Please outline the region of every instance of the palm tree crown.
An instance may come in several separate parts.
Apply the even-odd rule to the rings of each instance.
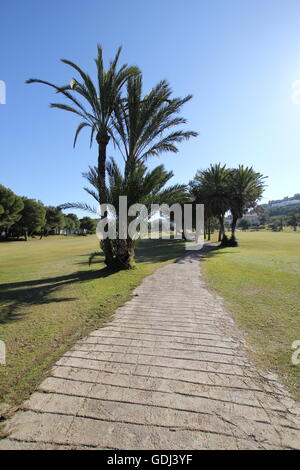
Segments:
[[[232,246],[236,246],[235,235],[235,231],[237,220],[242,217],[247,210],[256,206],[257,202],[263,194],[265,177],[259,173],[254,171],[252,167],[245,167],[241,165],[237,168],[229,169],[219,163],[214,165],[205,170],[198,171],[193,181],[190,182],[190,190],[196,202],[205,204],[205,210],[206,218],[217,217],[220,225],[219,241],[224,237],[224,244],[227,243],[224,227],[224,216],[226,212],[230,210],[232,217],[232,238],[230,242]]]
[[[256,173],[252,167],[245,167],[240,164],[238,168],[229,170],[230,203],[230,209],[232,216],[232,223],[231,227],[232,231],[232,236],[234,239],[237,220],[243,216],[247,209],[255,208],[258,200],[262,197],[265,185],[264,181],[265,177],[261,174],[257,172]]]
[[[76,130],[73,144],[75,147],[78,136],[83,128],[87,127],[91,128],[90,141],[91,146],[95,135],[99,146],[98,159],[98,166],[99,188],[101,188],[102,198],[105,203],[106,196],[106,148],[109,142],[110,138],[115,139],[112,124],[113,113],[121,96],[121,90],[123,86],[130,77],[139,73],[138,67],[128,67],[126,63],[117,69],[121,48],[119,48],[113,61],[111,61],[108,70],[104,69],[102,48],[98,45],[98,53],[95,60],[97,71],[97,82],[95,86],[89,75],[82,70],[77,64],[62,58],[62,62],[68,65],[79,74],[80,79],[72,79],[69,85],[60,87],[44,80],[36,79],[29,79],[26,83],[39,83],[47,85],[55,89],[57,93],[61,94],[71,102],[71,105],[60,103],[51,103],[50,107],[61,109],[78,115],[82,120]]]
[[[98,53],[95,60],[97,71],[97,82],[95,86],[90,76],[86,73],[77,64],[65,59],[60,60],[65,64],[68,65],[79,74],[81,80],[73,78],[67,86],[59,86],[44,80],[30,78],[26,83],[39,83],[47,85],[55,89],[57,93],[61,94],[71,102],[71,105],[60,103],[51,103],[50,107],[64,110],[75,114],[83,119],[76,129],[73,145],[75,146],[79,134],[84,127],[91,127],[90,145],[93,141],[94,134],[106,134],[110,137],[114,138],[114,134],[112,126],[112,114],[119,99],[122,87],[130,77],[139,73],[138,67],[130,67],[125,64],[118,69],[117,67],[121,51],[121,46],[118,50],[113,61],[111,61],[108,70],[104,68],[102,47],[98,45]],[[83,102],[79,100],[83,98]]]
[[[173,129],[182,124],[186,124],[186,119],[178,115],[183,105],[193,97],[190,94],[183,98],[171,98],[172,91],[168,82],[164,80],[160,82],[145,96],[142,95],[142,74],[130,77],[127,82],[127,93],[125,99],[118,101],[114,116],[114,126],[120,138],[117,145],[127,165],[127,171],[134,164],[145,160],[152,156],[158,156],[163,152],[178,152],[177,144],[193,136],[198,136],[197,132]]]

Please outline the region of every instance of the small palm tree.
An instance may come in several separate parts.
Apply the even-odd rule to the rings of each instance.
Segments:
[[[107,202],[113,205],[116,211],[116,224],[118,228],[119,195],[127,195],[127,202],[128,206],[137,203],[146,205],[150,214],[151,204],[166,204],[170,205],[187,200],[189,196],[186,185],[175,185],[164,188],[173,176],[173,171],[167,172],[162,164],[149,171],[143,162],[136,163],[131,169],[130,174],[124,175],[113,158],[111,158],[107,165],[108,180],[107,197]],[[129,237],[125,240],[119,238],[117,229],[117,239],[110,241],[112,250],[113,260],[113,267],[119,269],[130,269],[135,267],[134,249],[136,241]],[[98,174],[98,168],[95,166],[89,168],[89,172],[82,174],[92,186],[84,188],[99,204],[98,187],[99,183]],[[89,211],[93,213],[97,213],[96,209],[85,204],[77,203],[68,203],[61,207],[66,209],[75,208]],[[127,226],[131,220],[131,217],[127,217]],[[91,259],[97,254],[92,255]]]
[[[62,62],[70,66],[79,76],[78,80],[73,78],[68,86],[58,86],[47,81],[36,79],[29,79],[26,83],[42,83],[55,89],[57,93],[65,97],[70,104],[58,103],[51,103],[50,107],[61,109],[77,115],[82,119],[76,130],[73,144],[75,147],[78,136],[83,128],[87,127],[91,129],[90,138],[90,146],[95,136],[98,146],[98,186],[99,194],[102,202],[107,202],[106,171],[106,149],[109,142],[110,138],[115,141],[114,129],[112,123],[114,110],[121,98],[121,91],[123,86],[129,78],[139,73],[138,67],[129,67],[125,64],[118,68],[118,64],[121,48],[119,48],[114,59],[110,64],[109,68],[105,70],[103,62],[103,53],[102,48],[98,45],[98,53],[95,60],[97,71],[97,83],[94,84],[90,76],[74,63],[68,60],[63,59]],[[111,255],[109,244],[107,242],[105,248],[106,261],[109,265]]]
[[[231,229],[232,233],[230,243],[232,245],[236,245],[235,235],[236,225],[239,218],[242,218],[247,209],[254,208],[256,207],[257,203],[262,196],[265,186],[264,181],[265,177],[261,174],[254,171],[252,167],[244,167],[242,164],[236,169],[231,169],[229,172],[229,180],[228,180],[230,191],[230,209],[232,216],[232,220]]]
[[[194,179],[190,184],[192,193],[194,194],[196,202],[205,204],[205,213],[207,213],[209,217],[217,217],[218,219],[220,228],[219,233],[219,241],[221,241],[225,235],[224,220],[225,213],[230,209],[230,194],[228,185],[229,177],[229,173],[226,165],[222,166],[219,164],[210,165],[209,169],[198,171]]]

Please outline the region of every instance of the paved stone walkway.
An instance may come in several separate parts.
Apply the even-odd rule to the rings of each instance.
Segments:
[[[140,449],[265,449],[300,448],[300,409],[272,374],[264,377],[251,363],[244,351],[242,335],[225,309],[220,298],[206,287],[199,270],[200,253],[190,252],[176,263],[162,267],[144,281],[134,292],[134,297],[116,312],[111,322],[80,341],[56,363],[51,374],[22,406],[8,423],[9,437],[0,441],[0,449],[53,449],[57,448]]]

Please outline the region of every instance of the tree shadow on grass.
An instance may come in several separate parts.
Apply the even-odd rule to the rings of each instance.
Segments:
[[[157,263],[167,261],[175,258],[181,256],[184,249],[184,240],[164,239],[144,239],[137,241],[135,249],[135,256],[137,263],[146,262]],[[92,261],[91,265],[103,263],[103,254],[101,253]],[[87,260],[74,263],[77,265],[89,265],[88,255],[79,255],[81,256],[85,256]]]
[[[202,249],[198,253],[199,258],[203,261],[205,261],[210,258],[213,257],[223,255],[229,255],[237,252],[235,251],[229,250],[224,250],[224,247],[220,246],[219,244],[207,242]]]
[[[66,285],[72,285],[80,282],[107,277],[116,272],[105,267],[101,269],[97,270],[88,269],[79,271],[66,275],[44,278],[40,279],[0,284],[0,300],[4,304],[4,308],[0,312],[0,325],[6,323],[19,320],[23,317],[22,307],[30,305],[55,304],[68,301],[75,301],[76,297],[72,298],[68,297],[55,297],[55,293],[59,291]],[[137,262],[145,262],[158,263],[181,257],[184,253],[184,240],[172,240],[157,239],[155,240],[143,240],[138,243],[136,247],[136,256]],[[103,257],[99,257],[92,263],[103,264]],[[84,265],[88,265],[88,260],[74,264]],[[85,254],[77,256],[89,257]]]
[[[56,298],[52,296],[66,285],[71,285],[80,282],[107,277],[114,272],[105,267],[97,271],[93,270],[78,271],[72,274],[19,282],[2,284],[0,286],[0,298],[5,306],[0,313],[0,324],[8,323],[12,321],[16,321],[21,319],[23,315],[20,311],[21,306],[49,304],[52,303],[59,303],[67,301],[73,301],[77,298],[66,297]]]
[[[137,244],[135,252],[136,252],[136,258],[137,262],[148,262],[155,263],[167,261],[181,256],[184,249],[184,240],[164,239],[148,239],[146,240],[142,240]]]

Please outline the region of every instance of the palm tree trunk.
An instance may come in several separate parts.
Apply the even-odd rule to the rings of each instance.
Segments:
[[[98,180],[99,192],[99,203],[107,203],[106,173],[106,149],[109,142],[110,138],[106,131],[104,130],[98,133],[96,138],[98,143],[98,174],[99,182]],[[104,253],[105,259],[105,264],[110,268],[115,268],[115,263],[111,241],[107,238],[101,242],[101,247]]]
[[[232,219],[231,230],[232,235],[233,239],[235,237],[235,233],[237,221],[237,217],[235,216],[234,215]]]
[[[132,269],[135,267],[134,248],[133,241],[127,237],[127,240],[111,240],[107,238],[100,243],[105,257],[105,263],[109,268],[118,269]],[[100,203],[105,203],[109,202],[107,198],[106,175],[106,151],[110,138],[106,131],[101,131],[97,134],[98,150],[98,175],[99,179],[98,183],[99,187],[99,199]],[[127,178],[131,169],[130,164],[126,169],[127,174]]]
[[[132,239],[128,238],[126,240],[122,240],[120,239],[116,240],[115,245],[116,258],[117,266],[120,269],[134,269],[136,266],[134,254],[134,243]]]
[[[98,166],[99,188],[99,194],[101,203],[106,203],[107,201],[106,174],[106,149],[109,142],[110,138],[106,131],[104,130],[97,133],[98,151]]]
[[[218,217],[219,221],[219,237],[218,241],[222,241],[222,239],[225,233],[224,224],[224,215],[222,215]]]

